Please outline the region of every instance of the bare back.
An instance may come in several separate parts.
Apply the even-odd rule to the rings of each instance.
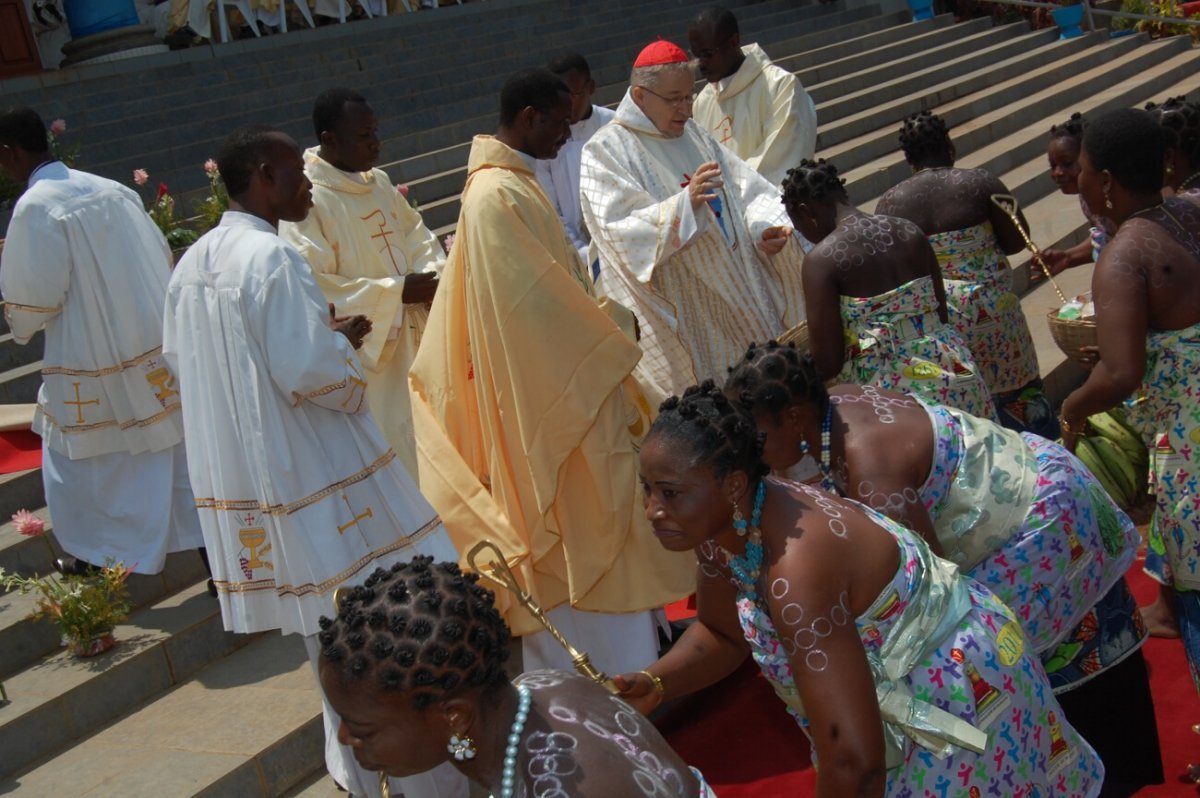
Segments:
[[[803,268],[819,269],[836,287],[838,294],[851,297],[865,297],[883,294],[919,277],[930,276],[933,253],[921,229],[910,221],[892,216],[862,214],[846,219],[808,255]]]
[[[998,237],[1002,237],[1007,228],[1012,228],[1011,220],[991,203],[990,196],[994,194],[1008,194],[1008,190],[1000,180],[982,169],[961,169],[953,167],[937,167],[922,170],[888,190],[878,202],[875,212],[903,217],[915,223],[926,235],[930,235],[964,229],[991,221]]]

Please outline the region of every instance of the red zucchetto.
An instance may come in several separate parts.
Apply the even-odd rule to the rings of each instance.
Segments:
[[[688,56],[683,49],[671,42],[661,39],[646,46],[639,54],[634,63],[635,68],[688,62]]]

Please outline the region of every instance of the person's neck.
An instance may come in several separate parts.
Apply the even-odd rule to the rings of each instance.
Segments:
[[[576,124],[589,119],[593,116],[594,110],[593,103],[589,102],[586,107],[585,111]]]
[[[461,761],[451,760],[453,765],[471,780],[481,785],[493,795],[500,794],[504,765],[504,760],[510,734],[519,704],[519,693],[514,685],[506,683],[497,700],[481,700],[477,717],[468,733],[475,740],[477,753],[474,758]]]
[[[835,225],[839,226],[845,221],[850,218],[864,216],[863,212],[856,207],[845,200],[837,200],[835,204]]]
[[[730,69],[723,75],[711,82],[717,83],[731,77],[736,74],[746,59],[746,55],[739,50],[739,55],[732,64]]]
[[[516,136],[510,129],[500,127],[495,135],[496,139],[507,146],[532,158],[537,157],[526,149],[527,145]]]
[[[35,173],[41,168],[58,160],[48,151],[43,153],[29,153],[17,163],[14,172],[11,176],[16,183],[26,185]]]
[[[335,168],[341,171],[352,174],[359,174],[370,171],[370,167],[367,169],[358,169],[337,158],[335,154],[327,150],[323,145],[318,151],[319,157]]]
[[[243,197],[239,199],[230,198],[228,210],[243,213],[257,217],[269,223],[274,229],[278,230],[280,218],[264,203],[256,201],[252,198]]]
[[[953,167],[954,161],[948,155],[935,158],[930,158],[917,163],[912,164],[914,174],[933,169],[948,168]]]
[[[1163,200],[1160,191],[1131,194],[1115,202],[1113,209],[1106,209],[1102,212],[1118,227],[1125,221],[1134,216],[1143,213],[1161,205]]]
[[[1171,188],[1177,193],[1187,190],[1194,190],[1200,187],[1200,166],[1185,162],[1181,162],[1176,165]]]

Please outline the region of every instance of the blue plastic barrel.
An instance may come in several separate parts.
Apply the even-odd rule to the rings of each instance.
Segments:
[[[135,6],[134,0],[64,0],[63,5],[72,39],[76,39],[114,29],[138,25],[139,21]]]

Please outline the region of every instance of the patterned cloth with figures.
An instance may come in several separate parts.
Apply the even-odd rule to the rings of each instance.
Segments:
[[[935,252],[945,280],[946,298],[952,324],[965,339],[977,368],[992,394],[1006,393],[1023,388],[1038,378],[1038,365],[1029,327],[1017,296],[1012,289],[1012,278],[1008,260],[1000,249],[990,222],[984,224],[927,236]]]
[[[974,798],[987,795],[1096,796],[1100,791],[1104,769],[1099,757],[1066,720],[1011,611],[981,585],[960,575],[952,564],[934,556],[922,540],[897,523],[868,509],[875,521],[891,533],[900,548],[900,565],[894,578],[856,622],[880,694],[888,752],[887,797],[900,798],[934,795],[944,798]],[[737,606],[744,635],[761,670],[803,728],[808,726],[789,660],[769,614],[751,594],[758,586],[741,584]],[[981,731],[987,737],[981,754],[950,741],[964,726]]]
[[[1035,651],[1039,653],[1056,689],[1074,686],[1122,660],[1144,642],[1145,632],[1123,576],[1135,557],[1140,538],[1133,522],[1116,506],[1082,463],[1062,446],[1030,433],[1020,434],[950,408],[926,405],[935,434],[934,464],[920,494],[947,557],[1012,607]]]
[[[932,278],[926,276],[908,282],[892,290],[873,297],[841,297],[840,304],[846,344],[846,361],[836,381],[865,385],[917,394],[931,402],[949,405],[982,417],[994,417],[994,408],[987,386],[978,374],[965,341],[951,326],[943,324],[937,313],[937,299]]]

